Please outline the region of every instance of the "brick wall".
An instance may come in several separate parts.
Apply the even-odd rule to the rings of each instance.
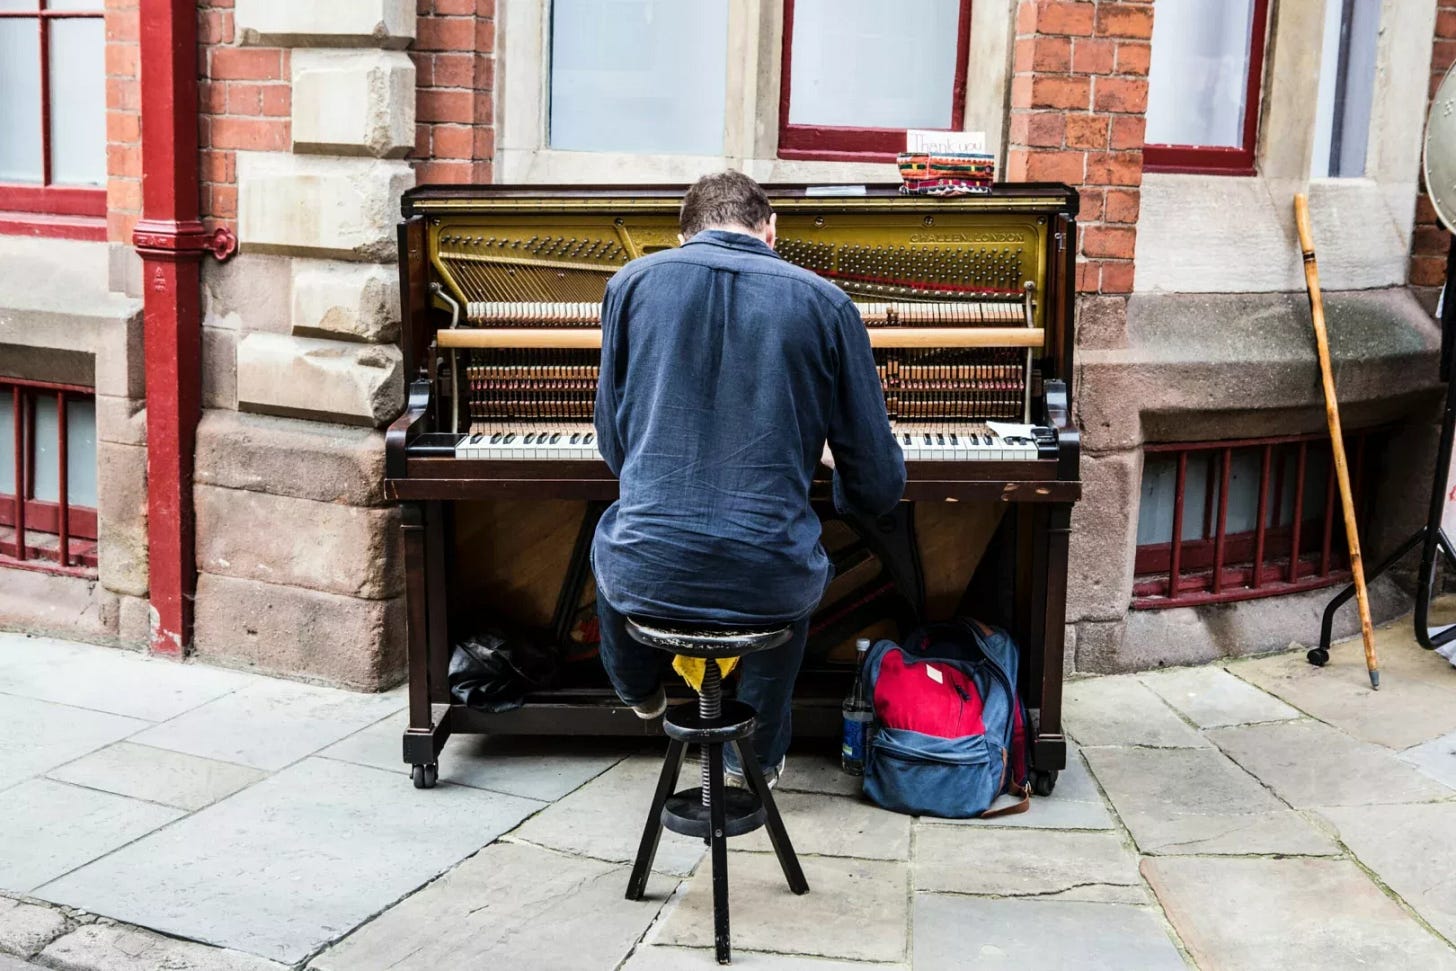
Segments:
[[[139,36],[138,0],[107,0],[105,7],[105,76],[107,119],[107,210],[108,238],[113,241],[129,241],[133,225],[141,214],[140,89],[138,78]]]
[[[1410,283],[1415,286],[1439,286],[1444,282],[1446,258],[1449,244],[1449,234],[1439,224],[1428,196],[1422,191],[1418,197],[1410,267]],[[1437,86],[1456,59],[1456,0],[1439,0],[1431,73],[1430,92],[1433,96]]]
[[[418,182],[490,182],[495,138],[493,104],[495,53],[495,0],[418,0],[417,39],[411,51],[417,74],[416,145],[409,157],[418,161]]]
[[[291,120],[290,50],[276,47],[237,46],[234,27],[233,0],[200,0],[198,7],[201,209],[203,221],[234,222],[237,216],[237,199],[235,153],[239,150],[288,151],[291,146]]]
[[[1116,2],[1109,0],[1022,0],[1018,8],[1012,84],[1007,177],[1010,181],[1062,181],[1081,191],[1081,233],[1077,283],[1080,293],[1130,294],[1133,286],[1135,239],[1143,165],[1142,156],[1153,18],[1152,1]]]

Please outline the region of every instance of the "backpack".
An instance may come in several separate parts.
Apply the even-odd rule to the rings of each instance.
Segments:
[[[966,620],[924,626],[910,635],[903,646],[887,639],[874,644],[865,660],[867,688],[875,710],[875,721],[867,745],[863,792],[882,807],[904,813],[951,818],[1000,815],[1023,812],[1029,807],[1029,745],[1026,710],[1016,691],[1019,652],[1007,632]],[[1021,798],[1018,804],[988,813],[989,806],[1005,791]]]

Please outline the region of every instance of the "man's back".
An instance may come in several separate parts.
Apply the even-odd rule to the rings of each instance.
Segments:
[[[823,281],[777,257],[763,241],[742,233],[708,229],[680,248],[635,261],[610,282],[603,310],[603,356],[595,418],[601,452],[621,481],[620,501],[602,518],[592,556],[602,596],[624,613],[721,622],[754,622],[802,617],[817,603],[830,573],[807,492],[826,435],[844,472],[841,493],[847,504],[870,513],[883,512],[897,501],[903,488],[903,460],[891,434],[864,328],[848,298]]]

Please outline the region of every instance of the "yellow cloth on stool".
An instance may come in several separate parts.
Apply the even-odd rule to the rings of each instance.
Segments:
[[[704,658],[676,655],[673,662],[673,668],[696,692],[700,691],[706,668]],[[726,678],[736,665],[739,657],[717,659],[722,677]]]

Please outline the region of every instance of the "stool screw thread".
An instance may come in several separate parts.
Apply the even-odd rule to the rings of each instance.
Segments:
[[[722,709],[721,700],[721,673],[716,659],[707,658],[698,699],[700,717],[704,723],[721,718]],[[709,747],[702,743],[699,748],[701,802],[704,807],[710,807]]]

